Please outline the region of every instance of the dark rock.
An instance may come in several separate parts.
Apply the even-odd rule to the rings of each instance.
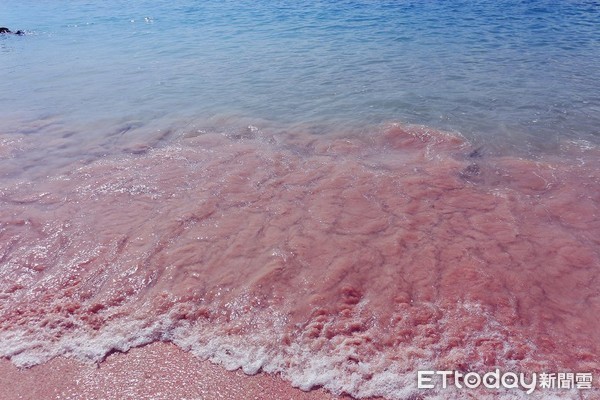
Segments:
[[[13,32],[9,29],[5,27],[0,27],[0,34],[13,34],[18,35],[20,36],[25,34],[23,31],[19,30],[15,32]]]
[[[468,156],[471,158],[479,158],[483,157],[483,146],[481,146],[471,152]]]

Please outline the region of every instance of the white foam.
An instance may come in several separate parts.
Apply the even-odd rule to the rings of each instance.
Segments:
[[[281,338],[266,331],[258,331],[246,336],[227,335],[222,331],[223,327],[214,324],[202,323],[176,322],[170,315],[166,315],[151,324],[140,320],[121,321],[108,324],[95,334],[79,329],[61,336],[58,340],[49,340],[53,332],[36,332],[17,330],[0,332],[0,356],[7,357],[18,367],[28,367],[45,362],[54,357],[63,356],[90,362],[100,362],[113,350],[124,352],[131,348],[157,341],[169,341],[203,359],[209,359],[229,370],[241,369],[247,374],[252,375],[261,371],[279,374],[293,386],[306,391],[320,386],[336,394],[347,393],[357,398],[377,396],[395,400],[411,398],[420,394],[429,399],[467,399],[470,392],[453,388],[423,391],[416,387],[416,369],[434,369],[435,360],[420,360],[414,365],[402,365],[390,362],[387,352],[379,352],[367,361],[353,362],[349,361],[356,351],[352,348],[344,345],[326,346],[316,350],[308,343],[298,340],[287,346],[268,346],[281,342]],[[489,399],[513,400],[520,399],[571,399],[575,391],[550,392],[537,390],[531,396],[514,389],[489,392],[476,391],[477,398],[484,400]],[[490,319],[488,326],[489,332],[480,332],[479,335],[493,334],[492,330],[497,328],[496,322]],[[463,307],[475,312],[481,312],[476,305],[468,304]]]

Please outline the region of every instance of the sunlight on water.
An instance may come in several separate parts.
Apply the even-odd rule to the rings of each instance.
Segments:
[[[3,76],[0,82],[1,115],[57,115],[70,119],[96,120],[100,118],[154,119],[167,115],[175,119],[183,115],[199,117],[227,114],[291,123],[364,125],[397,120],[459,131],[470,136],[516,137],[516,141],[556,142],[558,136],[585,138],[597,136],[600,123],[599,69],[600,61],[600,6],[594,2],[478,2],[352,1],[318,2],[173,1],[37,2],[8,0],[4,5],[3,23],[30,33],[25,38],[0,38]]]
[[[197,356],[246,373],[268,372],[303,390],[322,387],[336,394],[393,399],[477,398],[511,400],[525,396],[524,391],[422,391],[414,385],[419,368],[484,372],[495,368],[516,372],[567,371],[599,374],[600,297],[597,281],[600,259],[600,4],[588,1],[242,1],[148,0],[64,1],[3,0],[1,23],[26,35],[0,35],[0,356],[23,368],[61,356],[101,363],[108,354],[155,342],[169,342]],[[597,399],[599,388],[558,392],[557,398]],[[537,392],[530,398],[547,400],[552,392]]]

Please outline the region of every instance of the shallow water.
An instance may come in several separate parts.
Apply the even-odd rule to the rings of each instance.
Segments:
[[[167,146],[106,158],[31,182],[18,182],[3,188],[1,199],[2,242],[0,352],[18,365],[30,366],[60,354],[99,360],[110,352],[164,339],[231,369],[241,367],[246,373],[277,372],[303,390],[317,386],[358,396],[380,395],[395,399],[416,395],[416,369],[543,371],[598,371],[599,322],[590,316],[600,305],[597,281],[600,253],[598,149],[571,148],[577,159],[550,155],[536,161],[512,157],[482,157],[464,139],[422,127],[389,126],[369,136],[324,137],[301,133],[285,138],[251,130],[232,135],[208,132]]]
[[[467,392],[416,389],[416,370],[433,369],[486,372],[495,368],[517,372],[599,372],[600,328],[593,317],[600,309],[597,277],[600,266],[600,191],[598,129],[600,125],[598,4],[591,2],[464,3],[460,2],[212,2],[64,2],[44,4],[8,1],[5,6],[9,28],[27,30],[26,37],[1,36],[0,127],[0,354],[25,367],[62,355],[100,362],[107,354],[156,341],[169,341],[199,356],[248,373],[275,372],[302,389],[323,386],[332,392],[396,399],[443,396],[466,399]],[[515,398],[525,394],[518,390],[489,392],[471,391],[480,398]],[[533,398],[574,397],[576,390],[537,392]],[[598,391],[579,393],[590,400]]]
[[[155,120],[163,115],[178,121],[182,115],[200,118],[225,114],[280,122],[352,127],[367,126],[393,120],[427,125],[487,139],[516,137],[515,142],[555,143],[558,137],[598,138],[600,122],[600,98],[598,90],[600,55],[600,7],[595,1],[475,2],[353,1],[319,2],[170,1],[106,2],[64,1],[43,3],[11,0],[4,2],[3,23],[30,33],[26,38],[0,38],[3,76],[0,85],[1,115],[24,114],[28,119],[50,114],[71,120],[95,121],[99,119]]]

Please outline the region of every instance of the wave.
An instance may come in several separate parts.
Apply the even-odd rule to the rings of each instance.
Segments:
[[[568,141],[560,154],[527,158],[491,153],[456,134],[396,123],[375,129],[369,134],[313,135],[297,129],[276,136],[252,126],[242,131],[218,130],[195,131],[163,145],[110,154],[88,162],[74,163],[42,178],[7,180],[0,193],[0,355],[25,368],[61,355],[100,363],[109,353],[164,340],[231,369],[242,368],[245,373],[274,372],[303,390],[319,387],[357,397],[382,396],[388,399],[461,397],[465,392],[417,389],[417,370],[489,371],[498,368],[512,372],[571,371],[598,372],[599,325],[589,314],[600,307],[596,278],[600,260],[598,148]],[[481,398],[509,398],[525,396],[520,390],[474,391]],[[9,156],[24,146],[25,138],[1,141],[0,153]]]

